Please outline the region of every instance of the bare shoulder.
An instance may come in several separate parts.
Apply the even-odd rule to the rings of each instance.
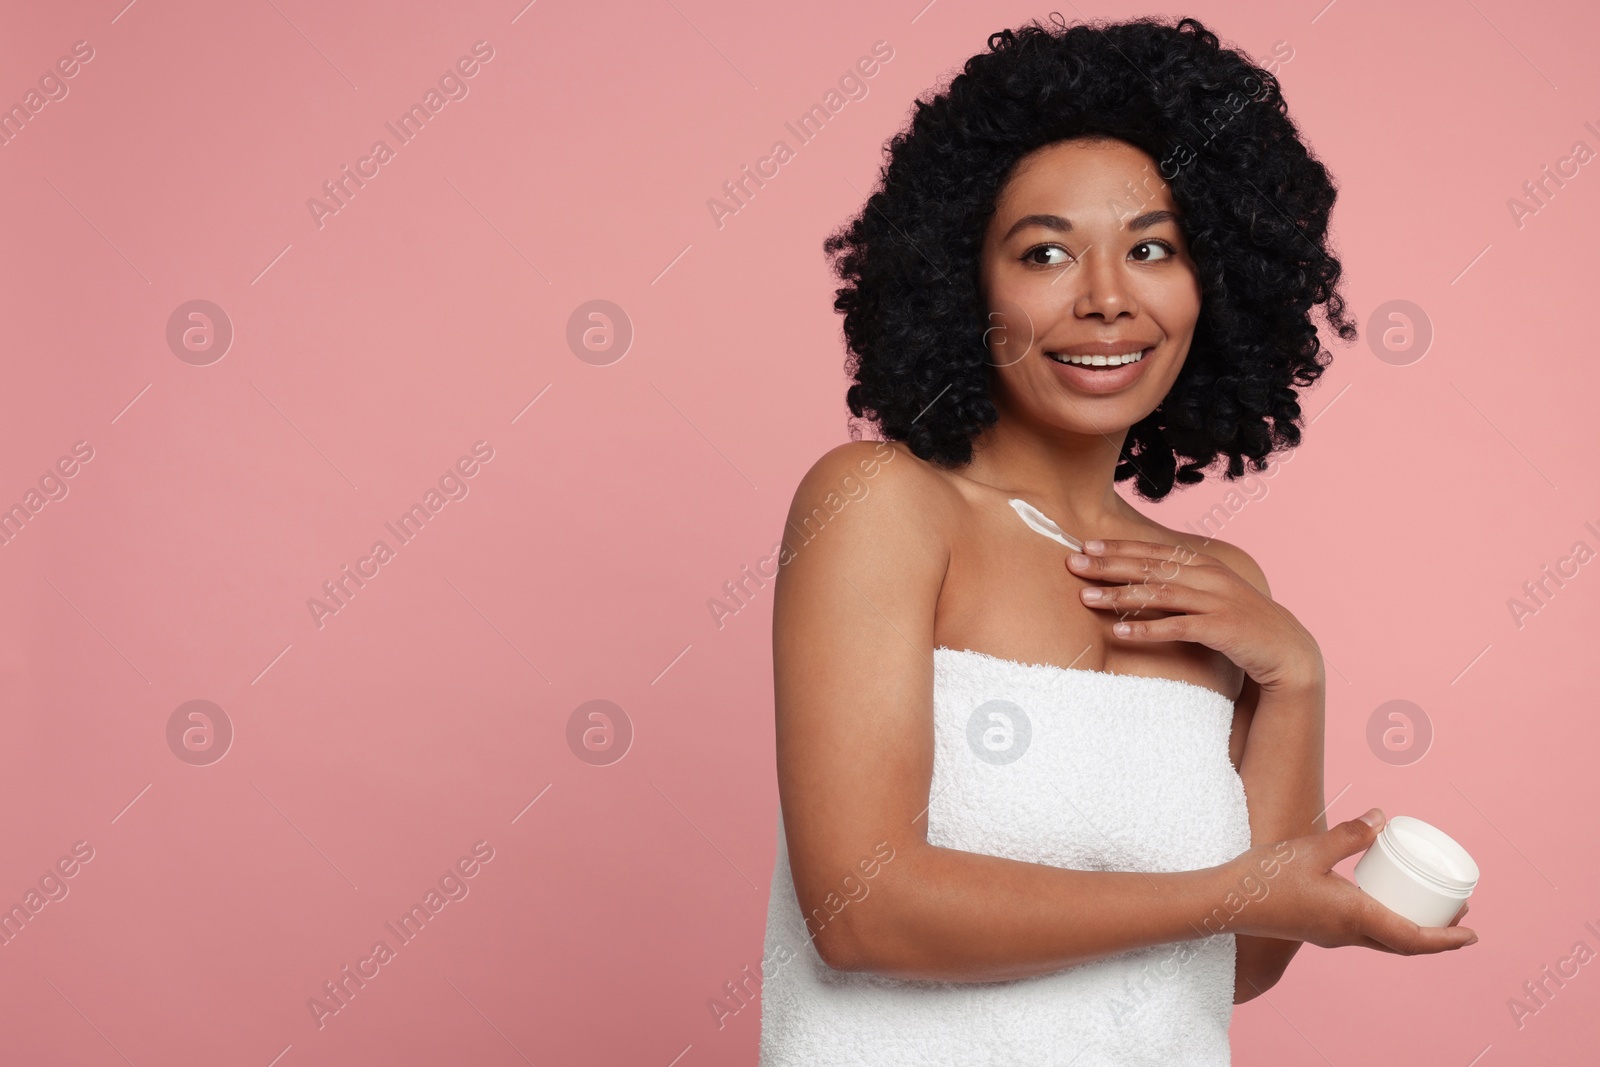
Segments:
[[[848,550],[851,546],[836,542],[855,542],[858,548],[870,541],[883,554],[948,555],[947,520],[959,498],[945,478],[903,444],[892,441],[851,441],[830,449],[813,464],[796,488],[783,533],[785,550],[779,562],[785,564],[809,551],[829,530],[852,531],[830,539],[835,550]]]
[[[1249,582],[1266,597],[1271,598],[1270,588],[1263,570],[1245,550],[1233,544],[1216,538],[1204,539],[1182,534],[1164,527],[1174,543],[1214,557],[1224,563]]]
[[[1271,592],[1264,572],[1254,559],[1243,549],[1230,543],[1213,538],[1206,547],[1210,554],[1220,559],[1242,577],[1249,581],[1266,597],[1271,598]]]

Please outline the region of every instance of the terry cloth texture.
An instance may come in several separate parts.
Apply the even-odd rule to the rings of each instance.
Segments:
[[[1159,872],[1192,870],[1223,864],[1251,847],[1245,793],[1228,753],[1234,703],[1216,690],[1178,680],[1017,662],[970,650],[934,649],[935,754],[926,839],[939,846],[1072,869]],[[1142,948],[1035,977],[997,982],[922,981],[830,969],[817,954],[798,906],[780,812],[762,966],[760,1067],[843,1067],[847,1065],[1127,1067],[1208,1067],[1231,1064],[1228,1032],[1233,1007],[1235,940],[1232,933]],[[872,907],[870,895],[849,907]]]

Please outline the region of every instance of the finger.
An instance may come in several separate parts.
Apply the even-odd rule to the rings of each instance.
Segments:
[[[1086,550],[1092,555],[1170,558],[1176,555],[1184,559],[1204,559],[1214,561],[1215,557],[1208,556],[1184,545],[1135,539],[1092,539],[1084,543]],[[1095,545],[1103,546],[1097,550],[1091,547]]]
[[[1085,542],[1085,554],[1096,557],[1125,557],[1175,561],[1179,563],[1216,564],[1222,562],[1216,557],[1196,550],[1187,546],[1131,539],[1116,540],[1095,539]],[[1098,545],[1104,546],[1097,550],[1089,546]]]
[[[1204,559],[1184,557],[1180,555],[1119,555],[1113,556],[1073,553],[1066,558],[1066,567],[1074,574],[1087,580],[1127,583],[1131,582],[1187,580],[1197,582],[1208,582],[1221,573],[1220,569],[1207,564]]]
[[[1478,940],[1475,931],[1464,927],[1421,927],[1398,916],[1394,916],[1400,922],[1391,927],[1386,924],[1383,930],[1373,932],[1373,937],[1393,950],[1406,955],[1428,954],[1459,949]]]
[[[1423,927],[1388,908],[1370,895],[1365,894],[1357,913],[1361,932],[1397,952],[1408,955],[1431,953],[1457,949],[1478,939],[1475,931],[1461,926],[1441,927]]]
[[[1411,954],[1362,933],[1357,933],[1353,941],[1347,942],[1347,944],[1392,954],[1401,955]]]
[[[1362,817],[1341,822],[1319,836],[1319,844],[1324,843],[1328,851],[1322,854],[1330,868],[1343,859],[1366,849],[1371,845],[1386,820],[1382,809],[1372,808]],[[1364,818],[1373,818],[1373,823],[1369,825]]]
[[[1177,582],[1153,582],[1116,586],[1087,586],[1079,590],[1080,599],[1085,605],[1094,608],[1135,611],[1145,608],[1192,613],[1215,610],[1222,606],[1216,595]]]
[[[1177,641],[1209,644],[1204,637],[1209,631],[1208,617],[1203,615],[1178,614],[1158,619],[1143,619],[1125,618],[1112,625],[1111,632],[1115,638],[1142,642]]]

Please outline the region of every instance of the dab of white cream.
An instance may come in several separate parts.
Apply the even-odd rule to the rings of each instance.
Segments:
[[[1031,529],[1064,545],[1076,552],[1083,552],[1082,544],[1067,534],[1053,521],[1032,505],[1019,498],[1011,498],[1009,502],[1023,520]]]

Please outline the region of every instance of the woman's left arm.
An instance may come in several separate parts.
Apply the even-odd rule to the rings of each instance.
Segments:
[[[1326,830],[1324,789],[1325,681],[1321,656],[1307,651],[1305,676],[1287,677],[1266,690],[1247,674],[1236,707],[1230,753],[1247,795],[1252,847]],[[1234,1004],[1242,1004],[1277,984],[1303,942],[1237,934]],[[1235,546],[1211,543],[1230,555],[1229,565],[1271,602],[1271,593],[1265,575],[1250,556]],[[1285,629],[1305,638],[1304,645],[1316,648],[1300,625],[1284,615]]]
[[[1325,683],[1321,677],[1264,690],[1248,675],[1235,710],[1232,757],[1242,779],[1248,801],[1252,847],[1325,830],[1323,790]],[[1238,934],[1234,1003],[1243,1003],[1266,991],[1280,979],[1302,942]]]
[[[1069,557],[1068,568],[1082,578],[1113,583],[1088,605],[1121,614],[1147,607],[1174,613],[1169,617],[1114,626],[1113,634],[1131,641],[1191,640],[1221,651],[1246,671],[1236,708],[1229,752],[1247,796],[1252,847],[1325,831],[1324,767],[1325,677],[1322,655],[1314,637],[1282,606],[1273,601],[1264,573],[1247,552],[1215,539],[1204,554],[1187,547],[1136,541],[1089,542],[1085,562]],[[1279,980],[1302,942],[1238,934],[1234,1003],[1242,1003],[1264,992]]]

